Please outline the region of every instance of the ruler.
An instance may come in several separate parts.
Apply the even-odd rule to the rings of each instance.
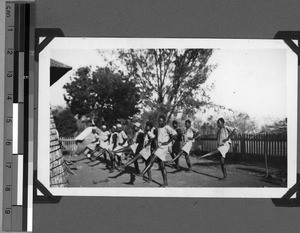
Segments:
[[[4,137],[3,170],[3,221],[2,227],[4,231],[32,231],[32,207],[33,203],[32,199],[33,167],[33,119],[31,119],[33,108],[32,88],[28,88],[34,84],[34,6],[33,2],[7,2],[5,12],[5,77],[4,81],[5,93],[4,116]]]

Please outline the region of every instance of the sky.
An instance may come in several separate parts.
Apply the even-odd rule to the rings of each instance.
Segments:
[[[284,119],[287,115],[286,100],[286,55],[284,50],[223,50],[216,51],[211,58],[211,63],[218,65],[209,78],[208,82],[215,82],[215,87],[211,96],[214,102],[239,111],[245,112],[255,117],[268,116],[272,116]]]
[[[252,117],[258,118],[267,117],[272,117],[281,119],[287,117],[286,98],[286,54],[285,50],[276,49],[219,49],[214,51],[209,63],[218,65],[208,79],[207,84],[214,83],[215,87],[211,93],[211,99],[217,104],[223,105],[228,108],[247,113]],[[63,99],[64,89],[62,88],[65,83],[70,82],[70,77],[73,77],[78,68],[84,66],[92,66],[92,70],[97,66],[101,66],[105,65],[104,60],[96,50],[71,50],[51,50],[51,56],[50,57],[74,68],[65,75],[51,87],[51,106],[59,105],[66,106]]]

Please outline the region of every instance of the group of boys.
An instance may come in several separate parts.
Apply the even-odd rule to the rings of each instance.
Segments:
[[[151,168],[155,162],[157,162],[163,178],[163,187],[168,186],[167,175],[165,164],[172,165],[175,169],[180,169],[179,164],[179,159],[183,154],[188,167],[188,172],[192,172],[192,167],[189,155],[196,138],[200,137],[200,132],[192,128],[190,119],[185,121],[185,130],[183,131],[179,128],[177,120],[172,122],[172,127],[166,124],[166,117],[162,115],[158,117],[158,128],[154,127],[153,123],[149,121],[145,124],[144,130],[141,129],[141,124],[137,122],[133,125],[134,135],[132,138],[132,143],[128,145],[128,137],[124,131],[121,124],[112,127],[110,132],[103,125],[99,136],[95,129],[93,132],[95,139],[92,143],[97,145],[89,147],[92,154],[96,151],[100,151],[100,155],[104,155],[107,167],[109,167],[107,157],[108,154],[110,158],[110,173],[116,169],[120,171],[124,171],[128,165],[134,164],[136,173],[132,174],[137,177],[146,178],[145,175],[147,173],[147,180],[151,182]],[[225,122],[223,118],[219,118],[217,122],[218,130],[217,134],[218,146],[216,150],[197,158],[199,159],[216,154],[222,155],[220,161],[223,174],[223,179],[227,178],[225,163],[225,158],[226,154],[229,150],[231,142],[231,138],[235,131],[225,126]],[[144,171],[140,172],[138,161],[141,158],[145,163]],[[129,160],[124,164],[122,164],[121,158],[124,157],[124,154],[131,155]],[[171,154],[172,160],[166,161],[167,155]]]

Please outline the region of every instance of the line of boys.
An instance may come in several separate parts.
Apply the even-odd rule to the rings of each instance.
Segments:
[[[200,136],[200,133],[193,128],[190,120],[185,120],[185,129],[184,134],[178,126],[178,122],[173,120],[172,124],[173,128],[166,124],[166,120],[165,116],[159,116],[158,121],[158,128],[153,127],[152,122],[147,122],[143,131],[139,122],[134,123],[134,132],[133,143],[128,147],[128,137],[122,129],[122,125],[118,124],[117,127],[113,127],[110,136],[105,126],[102,127],[101,138],[101,142],[100,146],[104,152],[104,156],[107,165],[106,153],[110,154],[111,164],[110,172],[112,172],[115,168],[116,157],[118,161],[117,169],[123,171],[128,166],[134,162],[136,172],[135,177],[143,177],[147,172],[148,176],[148,179],[151,180],[151,168],[156,161],[158,162],[163,178],[163,187],[168,186],[166,169],[165,168],[165,163],[170,164],[175,163],[175,168],[179,170],[179,157],[184,155],[190,173],[192,168],[189,156],[190,151],[196,138]],[[231,138],[235,131],[225,126],[225,122],[223,118],[219,118],[217,122],[218,130],[217,136],[218,144],[218,149],[199,158],[201,158],[220,153],[221,157],[220,161],[223,174],[223,179],[227,179],[227,175],[225,165],[225,155],[229,150],[231,142]],[[124,153],[131,153],[132,157],[128,162],[121,166],[121,155]],[[143,159],[145,162],[145,168],[141,173],[139,169],[138,159]],[[169,152],[172,158],[171,161],[166,162],[166,157]],[[110,141],[110,143],[104,143]]]

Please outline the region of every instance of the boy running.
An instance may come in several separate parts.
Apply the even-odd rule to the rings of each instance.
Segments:
[[[138,155],[141,150],[143,149],[144,143],[144,133],[141,129],[141,124],[137,122],[134,124],[133,130],[134,130],[133,144],[129,146],[122,148],[118,150],[114,151],[114,153],[125,153],[123,152],[133,153],[135,157],[137,155]],[[137,173],[140,173],[139,168],[137,160],[132,161],[134,162],[135,168]],[[125,166],[125,165],[123,166],[119,166],[118,169],[120,170],[124,170]],[[128,162],[125,164],[128,164],[129,160]]]
[[[100,143],[100,138],[96,130],[96,129],[93,128],[92,131],[92,142],[86,146],[86,149],[84,151],[87,149],[88,149],[87,157],[90,158],[91,158],[91,154],[89,153],[93,153],[95,149],[96,150],[99,147]]]
[[[120,150],[128,146],[127,139],[128,141],[128,138],[125,132],[123,131],[122,126],[121,124],[117,124],[117,139],[116,146],[113,147],[113,151],[114,153],[117,157],[118,161],[118,165],[121,166],[121,156],[123,155],[122,151],[121,153],[117,152],[116,154],[116,151]]]
[[[225,164],[225,159],[226,155],[230,148],[231,143],[231,139],[234,134],[236,130],[234,129],[229,129],[231,128],[225,126],[225,121],[223,118],[219,118],[217,122],[218,131],[217,134],[217,143],[218,147],[216,150],[199,157],[199,159],[216,154],[220,154],[221,156],[220,161],[221,167],[223,174],[223,178],[220,180],[226,180],[227,178],[227,174]]]
[[[177,135],[176,131],[166,124],[166,117],[162,115],[158,117],[158,126],[159,124],[157,139],[157,143],[158,147],[151,158],[149,165],[139,174],[136,176],[143,177],[147,171],[151,168],[156,160],[158,160],[163,179],[163,187],[164,187],[168,186],[167,177],[167,173],[165,167],[166,156],[169,152],[169,143],[174,140]]]
[[[98,157],[102,155],[103,154],[106,165],[106,167],[108,167],[107,154],[108,153],[107,151],[109,147],[109,144],[110,132],[107,130],[105,125],[102,125],[102,129],[99,136],[100,136],[100,145],[99,149],[101,150],[99,155],[98,156]],[[92,154],[92,156],[93,158],[93,154],[96,152],[95,150]]]
[[[177,133],[177,137],[176,137],[174,142],[172,146],[172,149],[171,156],[173,160],[181,151],[184,137],[183,138],[182,130],[178,127],[178,123],[175,119],[172,123],[173,128]],[[175,168],[179,170],[180,168],[178,162],[179,164],[179,158],[174,160],[175,164]]]
[[[118,133],[115,131],[117,130],[116,126],[112,126],[111,130],[111,134],[110,136],[108,148],[107,150],[109,154],[111,160],[111,164],[110,173],[112,173],[114,171],[115,167],[115,156],[113,152],[113,151],[117,146]]]
[[[191,126],[191,122],[189,119],[185,121],[185,126],[186,128],[184,136],[185,143],[180,152],[177,156],[167,163],[171,163],[177,160],[183,155],[185,156],[186,162],[188,166],[189,170],[189,172],[192,171],[192,167],[190,161],[189,154],[194,142],[194,139],[199,136],[199,132],[198,132],[192,127]]]
[[[153,152],[155,148],[155,144],[154,140],[155,140],[157,134],[156,130],[153,126],[152,122],[148,121],[146,124],[145,128],[145,132],[143,140],[143,149],[141,150],[137,150],[133,158],[128,161],[125,165],[119,167],[120,170],[123,170],[128,166],[133,163],[135,163],[135,165],[137,173],[139,173],[139,171],[138,164],[136,167],[137,160],[141,158],[145,161],[146,166],[148,166],[149,165],[151,153]],[[148,179],[151,180],[151,170],[149,170],[148,173]]]

